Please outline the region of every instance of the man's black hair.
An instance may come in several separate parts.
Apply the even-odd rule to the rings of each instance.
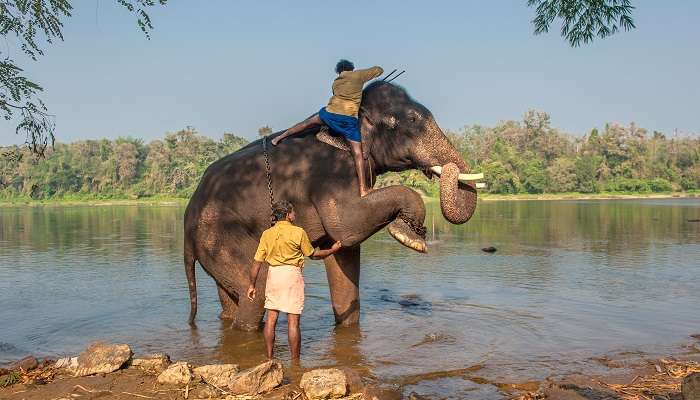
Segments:
[[[345,59],[341,59],[336,65],[336,73],[339,74],[344,71],[353,71],[354,69],[354,64],[351,62]]]
[[[286,200],[281,200],[273,203],[273,216],[275,221],[280,221],[285,220],[286,216],[294,209],[292,203]]]

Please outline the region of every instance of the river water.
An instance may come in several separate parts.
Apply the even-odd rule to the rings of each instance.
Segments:
[[[401,390],[441,398],[492,398],[500,395],[493,383],[524,381],[577,371],[595,372],[599,365],[591,358],[628,352],[663,354],[676,352],[700,331],[700,224],[699,199],[658,200],[578,201],[511,201],[481,202],[473,219],[463,226],[452,226],[442,218],[437,203],[427,203],[429,254],[417,254],[403,247],[382,231],[363,244],[361,293],[362,315],[359,328],[335,329],[323,264],[311,261],[305,270],[307,302],[302,320],[302,367],[349,365],[369,379]],[[199,301],[198,330],[191,330],[186,323],[189,304],[182,259],[182,206],[63,206],[0,208],[0,364],[28,354],[43,356],[75,355],[94,339],[129,343],[137,353],[165,351],[173,357],[200,362],[223,361],[251,366],[263,360],[264,344],[260,333],[240,333],[218,319],[219,305],[212,279],[198,267]],[[284,319],[278,332],[278,356],[289,360]],[[479,250],[488,245],[499,249],[492,255]]]

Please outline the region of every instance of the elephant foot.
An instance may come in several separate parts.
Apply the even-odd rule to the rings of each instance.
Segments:
[[[235,317],[235,311],[223,310],[219,315],[219,319],[224,320],[233,320]]]
[[[387,227],[389,234],[401,244],[416,251],[423,253],[427,253],[427,246],[424,238],[422,237],[411,228],[408,223],[401,219],[397,219],[390,223]]]

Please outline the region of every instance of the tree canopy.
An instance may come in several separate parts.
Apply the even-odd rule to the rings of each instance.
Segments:
[[[454,132],[447,132],[447,136],[473,170],[485,172],[486,192],[497,194],[581,192],[586,193],[609,192],[631,192],[638,193],[700,190],[700,139],[647,131],[633,123],[626,125],[608,123],[600,131],[593,129],[583,137],[574,137],[551,126],[549,114],[530,110],[518,121],[506,121],[491,127],[471,125]],[[127,138],[76,141],[68,144],[58,143],[47,151],[44,159],[30,153],[26,146],[1,149],[19,152],[22,158],[0,158],[0,200],[19,200],[128,198],[161,196],[186,198],[191,195],[207,167],[214,161],[246,145],[248,140],[227,132],[218,140],[199,135],[194,128],[188,127],[179,131],[166,134],[164,138],[145,143],[141,139]],[[403,184],[433,196],[439,193],[439,181],[427,179],[421,171],[411,170],[380,175],[376,187]]]

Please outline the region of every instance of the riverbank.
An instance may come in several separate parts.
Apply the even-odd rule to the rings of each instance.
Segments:
[[[492,194],[479,192],[479,200],[488,201],[551,201],[564,200],[568,201],[575,200],[624,200],[647,199],[667,199],[700,198],[700,192],[639,193],[608,192],[591,194],[575,193],[517,194]],[[185,206],[190,199],[179,197],[146,197],[144,198],[118,199],[69,198],[63,199],[35,200],[28,198],[0,199],[0,207],[15,207],[24,206],[35,207],[58,206],[131,206],[135,205],[142,206]],[[423,196],[425,201],[439,201],[438,197]]]
[[[429,399],[419,393],[412,392],[406,393],[405,387],[412,384],[448,378],[461,378],[483,386],[493,386],[493,398],[528,400],[542,399],[597,400],[606,399],[617,400],[662,399],[692,400],[697,397],[683,397],[690,391],[700,395],[700,349],[697,342],[686,346],[686,350],[672,357],[652,358],[636,353],[621,353],[616,356],[594,357],[590,360],[604,368],[600,374],[575,374],[549,377],[540,381],[508,382],[493,382],[479,376],[480,367],[451,371],[440,371],[404,379],[404,383],[392,382],[379,382],[373,377],[361,376],[351,368],[343,367],[305,370],[298,366],[285,367],[280,361],[272,360],[242,371],[234,364],[216,364],[195,366],[186,361],[172,362],[168,356],[162,353],[147,356],[134,356],[127,344],[94,343],[77,357],[39,361],[31,357],[24,358],[6,369],[0,368],[0,398],[9,400],[70,399],[205,399],[238,400],[261,399],[292,400],[334,398],[350,400],[396,400],[404,398],[415,400]],[[700,341],[700,335],[694,335],[695,340]]]

